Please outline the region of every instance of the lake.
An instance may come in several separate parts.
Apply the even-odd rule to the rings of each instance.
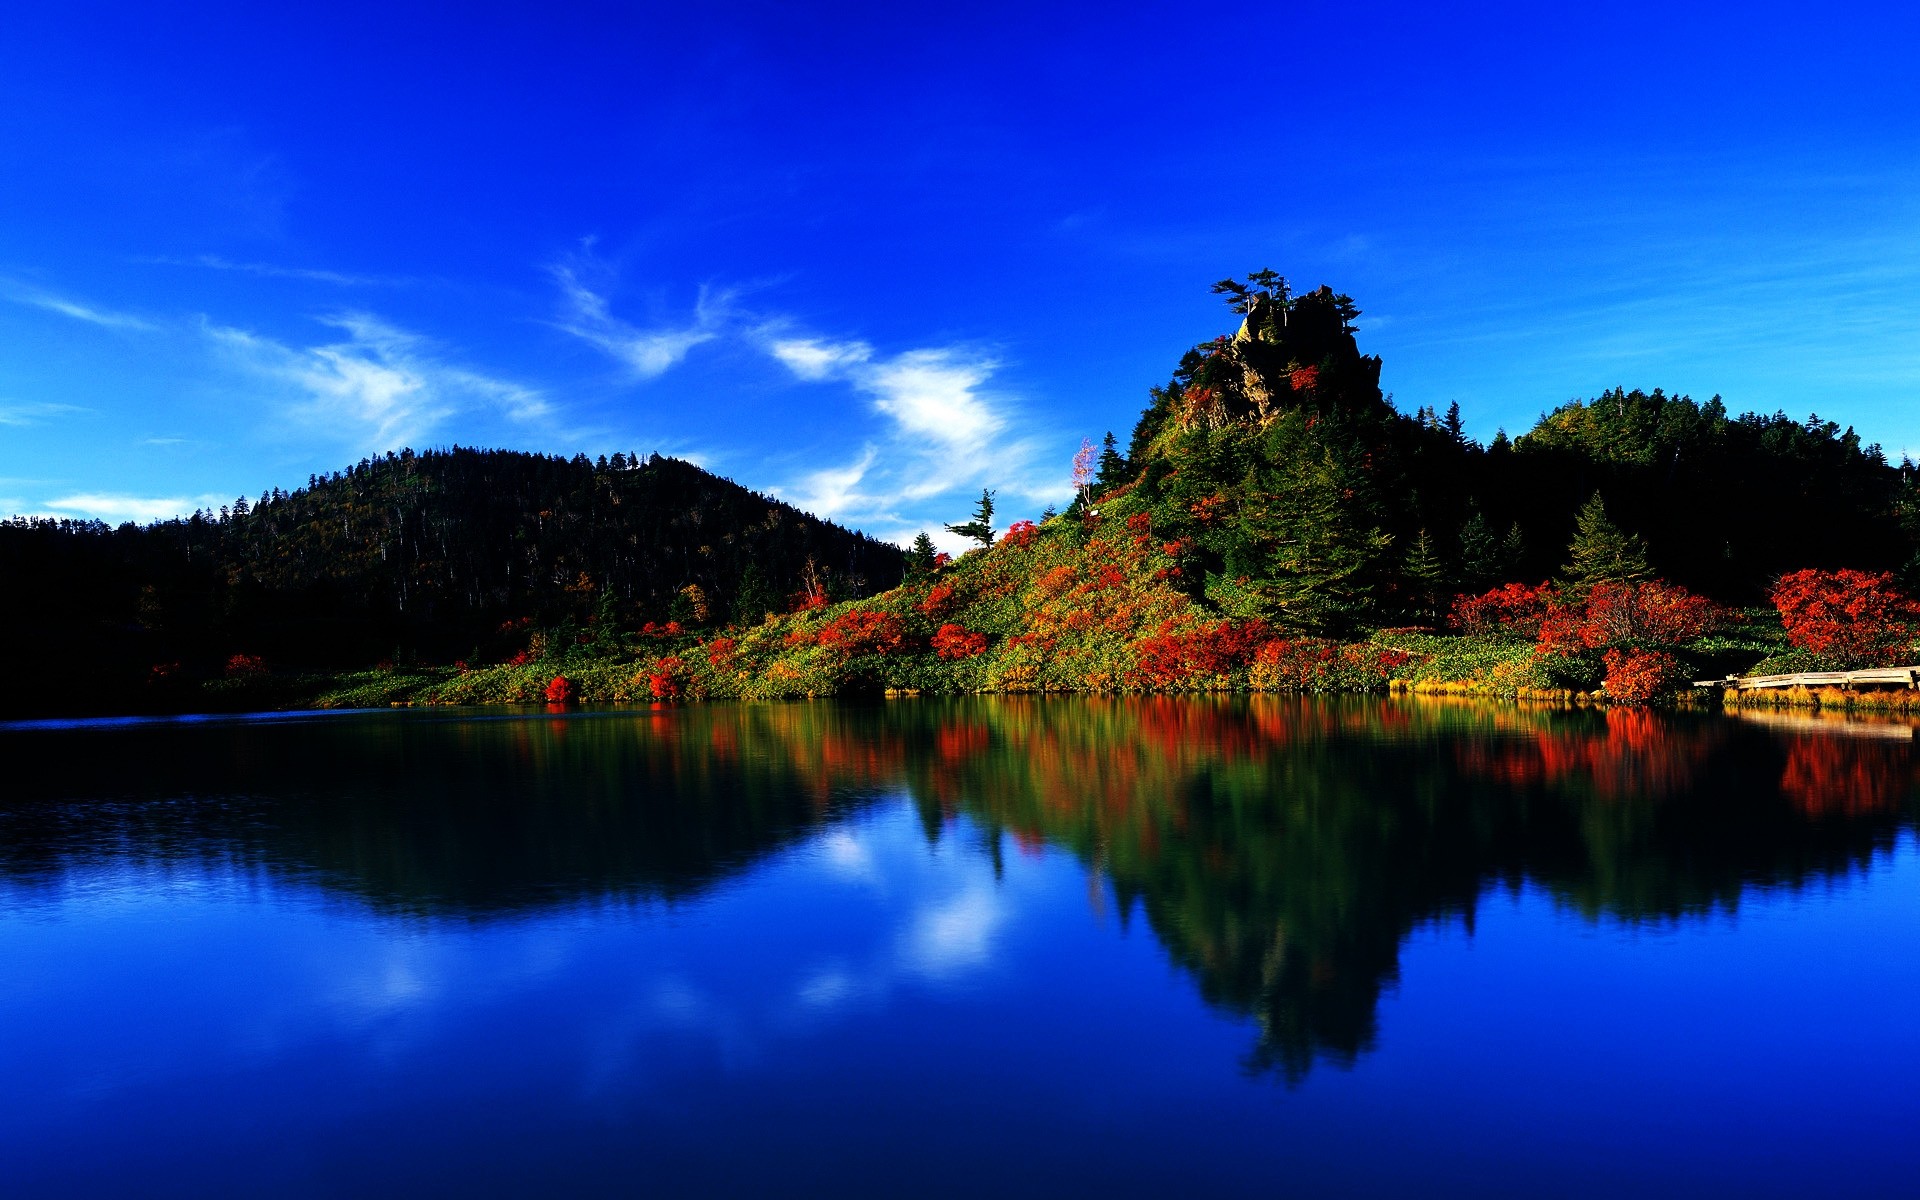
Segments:
[[[448,710],[0,726],[0,1195],[831,1194],[1912,1195],[1920,1184],[1920,813],[1911,727],[1791,718],[1553,710],[1466,702],[1245,697],[1226,699],[992,699],[531,712]]]

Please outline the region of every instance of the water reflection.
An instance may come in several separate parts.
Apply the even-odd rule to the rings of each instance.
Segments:
[[[1734,908],[1749,888],[1797,888],[1865,868],[1916,816],[1912,730],[1678,715],[1533,709],[1465,703],[1251,697],[1222,700],[1037,700],[707,707],[513,718],[407,713],[294,721],[0,730],[11,773],[0,809],[0,872],[14,891],[58,887],[75,872],[104,865],[256,872],[309,882],[382,911],[476,920],[582,902],[688,898],[806,838],[832,852],[835,821],[905,795],[929,840],[947,839],[961,818],[984,831],[987,854],[1051,846],[1077,856],[1119,914],[1144,923],[1209,1002],[1258,1024],[1249,1063],[1297,1079],[1317,1061],[1349,1063],[1373,1046],[1376,1008],[1410,932],[1437,922],[1471,922],[1489,887],[1534,885],[1591,919],[1663,923]],[[959,955],[973,922],[927,930],[928,946]]]

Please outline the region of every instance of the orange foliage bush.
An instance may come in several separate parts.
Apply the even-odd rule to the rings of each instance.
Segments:
[[[1669,691],[1680,678],[1679,666],[1673,656],[1664,652],[1637,648],[1611,649],[1606,652],[1604,687],[1608,698],[1623,703],[1644,704]]]
[[[839,650],[849,655],[897,653],[906,647],[906,637],[904,627],[898,618],[887,613],[854,610],[843,614],[820,630],[816,640],[820,646]]]
[[[1770,593],[1791,644],[1852,666],[1898,665],[1887,660],[1909,654],[1920,619],[1920,605],[1894,586],[1891,574],[1844,570],[1828,572],[1808,569],[1784,575]]]
[[[1454,601],[1454,621],[1461,630],[1469,634],[1501,634],[1530,638],[1537,637],[1554,592],[1550,584],[1544,583],[1530,587],[1520,583],[1507,583],[1478,596],[1460,595]]]
[[[987,638],[983,633],[973,632],[960,625],[950,623],[941,626],[929,641],[939,657],[947,659],[963,659],[984,653],[987,647]]]
[[[1224,620],[1215,625],[1199,624],[1181,628],[1172,620],[1163,621],[1157,631],[1134,642],[1136,681],[1146,687],[1160,687],[1185,682],[1199,676],[1216,675],[1247,664],[1269,632],[1264,623],[1257,620],[1237,624]]]
[[[654,699],[662,701],[676,699],[683,693],[680,678],[684,670],[684,664],[678,657],[668,656],[657,660],[649,674],[649,691]]]
[[[267,664],[261,656],[245,654],[234,654],[225,663],[225,676],[234,679],[249,679],[260,678],[267,674]]]
[[[544,693],[547,703],[564,704],[573,702],[577,696],[577,689],[574,683],[564,676],[555,676],[546,687]]]
[[[956,589],[952,583],[942,583],[934,586],[918,606],[921,612],[932,617],[941,616],[950,608],[954,599]]]

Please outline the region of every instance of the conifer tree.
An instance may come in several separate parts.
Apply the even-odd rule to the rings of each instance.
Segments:
[[[1478,591],[1501,581],[1507,565],[1503,560],[1502,544],[1493,532],[1491,525],[1476,506],[1462,527],[1458,537],[1462,582],[1469,590]]]
[[[994,491],[984,489],[971,520],[957,524],[951,524],[944,526],[949,532],[978,541],[982,547],[992,546],[995,536],[992,521],[994,510]]]
[[[1309,422],[1297,412],[1270,427],[1264,452],[1256,457],[1240,490],[1244,501],[1236,535],[1239,542],[1226,556],[1227,575],[1248,577],[1267,617],[1286,627],[1315,634],[1341,634],[1357,627],[1372,606],[1392,539],[1379,528],[1380,510],[1364,464],[1364,451],[1333,421]]]
[[[1448,574],[1446,567],[1435,550],[1428,532],[1423,527],[1409,548],[1402,569],[1414,613],[1421,619],[1430,621],[1435,619],[1439,598],[1447,590]]]
[[[1626,533],[1608,518],[1602,498],[1596,490],[1583,507],[1577,518],[1575,535],[1569,546],[1569,560],[1562,568],[1562,580],[1571,590],[1582,592],[1601,582],[1639,582],[1652,578],[1654,573],[1647,559],[1645,542],[1639,535]]]
[[[1118,453],[1115,435],[1109,430],[1104,437],[1098,461],[1097,486],[1103,490],[1114,487],[1125,481],[1128,471],[1127,460]]]
[[[906,555],[906,577],[910,580],[923,578],[932,572],[935,566],[936,548],[929,534],[924,530],[918,533]]]
[[[1499,567],[1494,581],[1498,582],[1500,578],[1510,576],[1517,571],[1525,559],[1525,540],[1519,522],[1510,523],[1509,528],[1501,540],[1499,552]]]

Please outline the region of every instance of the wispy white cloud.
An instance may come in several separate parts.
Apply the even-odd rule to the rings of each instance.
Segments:
[[[38,506],[45,515],[99,520],[114,524],[130,521],[140,523],[162,520],[190,513],[199,508],[214,508],[224,501],[215,495],[158,497],[112,492],[81,492],[47,500]]]
[[[800,378],[813,381],[824,380],[855,365],[868,362],[872,358],[873,348],[862,341],[837,343],[815,338],[792,338],[771,340],[768,347],[773,356]]]
[[[985,486],[1039,503],[1066,499],[1071,491],[1065,480],[1051,481],[1039,465],[1044,450],[1038,439],[1013,434],[1019,419],[1018,401],[989,387],[1001,364],[993,354],[968,346],[919,348],[882,356],[868,342],[793,335],[777,322],[752,332],[761,345],[797,378],[811,383],[840,382],[866,398],[873,412],[884,420],[858,457],[842,465],[809,472],[781,490],[786,499],[818,515],[859,523],[873,532],[906,540],[922,527],[937,529],[942,524],[917,511],[936,498],[957,504],[960,489]],[[939,532],[935,537],[958,549],[959,541]]]
[[[492,411],[520,423],[552,417],[555,408],[539,390],[449,361],[431,341],[360,311],[326,317],[322,323],[345,334],[341,341],[301,348],[243,330],[206,323],[205,334],[242,368],[292,387],[296,393],[286,415],[303,424],[338,434],[346,441],[381,448],[421,442],[450,417],[463,412]]]
[[[862,511],[877,503],[884,503],[884,498],[859,490],[878,457],[878,450],[868,445],[857,460],[844,466],[825,468],[807,473],[783,490],[786,499],[806,512],[821,516],[833,516]]]
[[[207,254],[190,257],[150,256],[137,261],[161,265],[188,266],[266,277],[316,282],[345,287],[403,286],[414,282],[406,277],[350,273],[317,268],[293,267],[261,262],[235,262],[215,255]]]
[[[718,339],[728,308],[731,294],[702,288],[690,320],[682,324],[642,329],[613,314],[608,296],[583,280],[581,270],[569,264],[552,267],[552,275],[562,292],[563,312],[556,325],[619,361],[641,379],[655,378],[681,362],[694,347]]]
[[[147,331],[157,327],[143,318],[80,301],[35,287],[10,281],[0,281],[0,296],[14,303],[52,313],[77,321],[111,329]]]
[[[39,424],[49,418],[72,414],[87,413],[93,411],[84,407],[61,403],[10,403],[0,402],[0,426],[26,426]]]
[[[865,401],[878,424],[851,432],[862,444],[857,454],[842,463],[808,470],[776,491],[789,501],[817,515],[857,523],[878,535],[910,539],[919,528],[941,528],[922,511],[934,497],[951,506],[959,489],[985,486],[1041,504],[1070,497],[1064,466],[1054,481],[1037,465],[1044,451],[1040,439],[1014,433],[1021,414],[1018,400],[990,387],[1002,362],[983,348],[961,344],[914,348],[886,355],[865,339],[821,337],[799,329],[790,318],[741,311],[737,291],[704,289],[691,315],[683,321],[643,329],[613,314],[606,286],[592,281],[610,274],[587,247],[581,256],[550,269],[563,297],[564,315],[558,326],[624,364],[641,380],[657,377],[684,360],[693,348],[725,337],[763,352],[804,383],[845,385]],[[959,542],[942,533],[934,535],[958,548]]]

